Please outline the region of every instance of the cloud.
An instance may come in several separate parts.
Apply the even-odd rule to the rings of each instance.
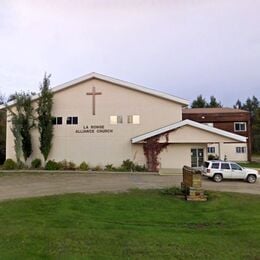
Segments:
[[[0,74],[0,85],[1,91],[9,94],[15,90],[23,88],[36,91],[44,72],[52,73],[52,84],[56,85],[92,71],[96,71],[164,91],[189,99],[195,98],[200,93],[220,95],[221,99],[228,103],[245,94],[244,87],[248,89],[247,93],[251,94],[256,90],[260,77],[258,72],[260,48],[255,42],[260,36],[260,19],[257,11],[260,7],[260,1],[224,0],[214,1],[200,0],[190,1],[176,0],[154,1],[134,0],[130,1],[108,0],[77,0],[73,1],[63,0],[50,1],[14,0],[0,2],[0,52],[1,57]],[[237,87],[236,96],[232,96],[231,91]]]

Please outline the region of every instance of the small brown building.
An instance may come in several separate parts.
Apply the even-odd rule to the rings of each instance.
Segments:
[[[182,120],[189,119],[201,123],[214,127],[233,133],[249,138],[247,140],[247,147],[246,151],[242,146],[236,146],[234,152],[238,154],[247,153],[247,158],[249,162],[251,159],[251,128],[250,113],[247,111],[239,109],[227,108],[184,108],[182,114]],[[208,146],[208,154],[215,153],[214,147]]]

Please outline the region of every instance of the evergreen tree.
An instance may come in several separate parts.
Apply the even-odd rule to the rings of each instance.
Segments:
[[[252,98],[247,98],[246,102],[243,104],[242,104],[239,99],[234,107],[240,106],[238,107],[240,108],[249,111],[251,116],[252,132],[252,144],[253,152],[259,152],[260,150],[260,114],[259,116],[260,103],[258,99],[254,96]]]
[[[242,109],[242,104],[240,100],[238,99],[236,103],[233,107],[233,108],[238,109]]]
[[[217,101],[215,97],[213,96],[210,97],[210,102],[208,103],[205,98],[202,97],[202,95],[199,95],[196,100],[193,101],[191,107],[192,108],[215,108],[222,107],[221,103]]]
[[[193,101],[191,107],[192,108],[203,108],[207,107],[207,103],[206,100],[201,96],[203,95],[199,95],[196,100]]]
[[[44,157],[45,161],[46,161],[50,152],[52,144],[53,132],[52,118],[51,111],[52,113],[53,99],[53,94],[50,90],[49,85],[50,87],[50,76],[52,75],[46,76],[46,73],[43,80],[43,82],[40,87],[40,95],[38,101],[38,107],[37,111],[38,115],[38,127],[40,135],[39,142],[40,140],[40,150]]]
[[[4,104],[4,100],[5,100],[4,96],[0,93],[0,105],[3,105]]]
[[[252,127],[253,141],[253,151],[259,153],[260,153],[260,107],[256,110],[255,114],[255,118],[254,123]]]
[[[243,104],[242,109],[249,111],[251,115],[252,123],[254,122],[257,109],[258,109],[260,104],[258,100],[254,95],[252,98],[253,99],[247,98],[246,103]]]
[[[216,98],[213,96],[211,96],[210,99],[210,101],[207,105],[208,108],[221,108],[222,106],[220,102],[217,102]]]

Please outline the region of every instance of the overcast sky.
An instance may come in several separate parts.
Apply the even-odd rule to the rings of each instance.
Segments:
[[[38,91],[39,83],[42,79],[45,72],[52,74],[51,85],[53,87],[93,71],[172,94],[193,101],[200,93],[207,98],[212,94],[226,106],[232,106],[238,98],[243,101],[249,96],[255,95],[260,99],[260,0],[126,0],[0,0],[0,93],[7,95],[21,90]]]

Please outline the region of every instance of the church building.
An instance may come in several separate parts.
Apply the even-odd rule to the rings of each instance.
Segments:
[[[103,167],[109,163],[119,167],[125,159],[129,159],[139,165],[145,165],[151,170],[181,169],[185,165],[196,167],[201,165],[203,161],[207,159],[207,143],[213,143],[218,145],[220,159],[224,159],[225,154],[221,152],[224,144],[229,143],[244,144],[248,141],[245,137],[187,119],[182,121],[182,109],[189,104],[187,100],[127,82],[96,73],[91,73],[84,76],[53,88],[53,111],[52,109],[54,133],[51,150],[48,159],[59,161],[65,160],[73,162],[78,165],[85,160],[91,167],[99,166]],[[6,158],[16,159],[14,148],[14,138],[10,128],[10,119],[7,124]],[[39,136],[38,129],[34,128],[32,132],[33,153],[28,161],[37,158],[43,159],[39,149]],[[34,95],[33,99],[35,104],[38,97]]]

